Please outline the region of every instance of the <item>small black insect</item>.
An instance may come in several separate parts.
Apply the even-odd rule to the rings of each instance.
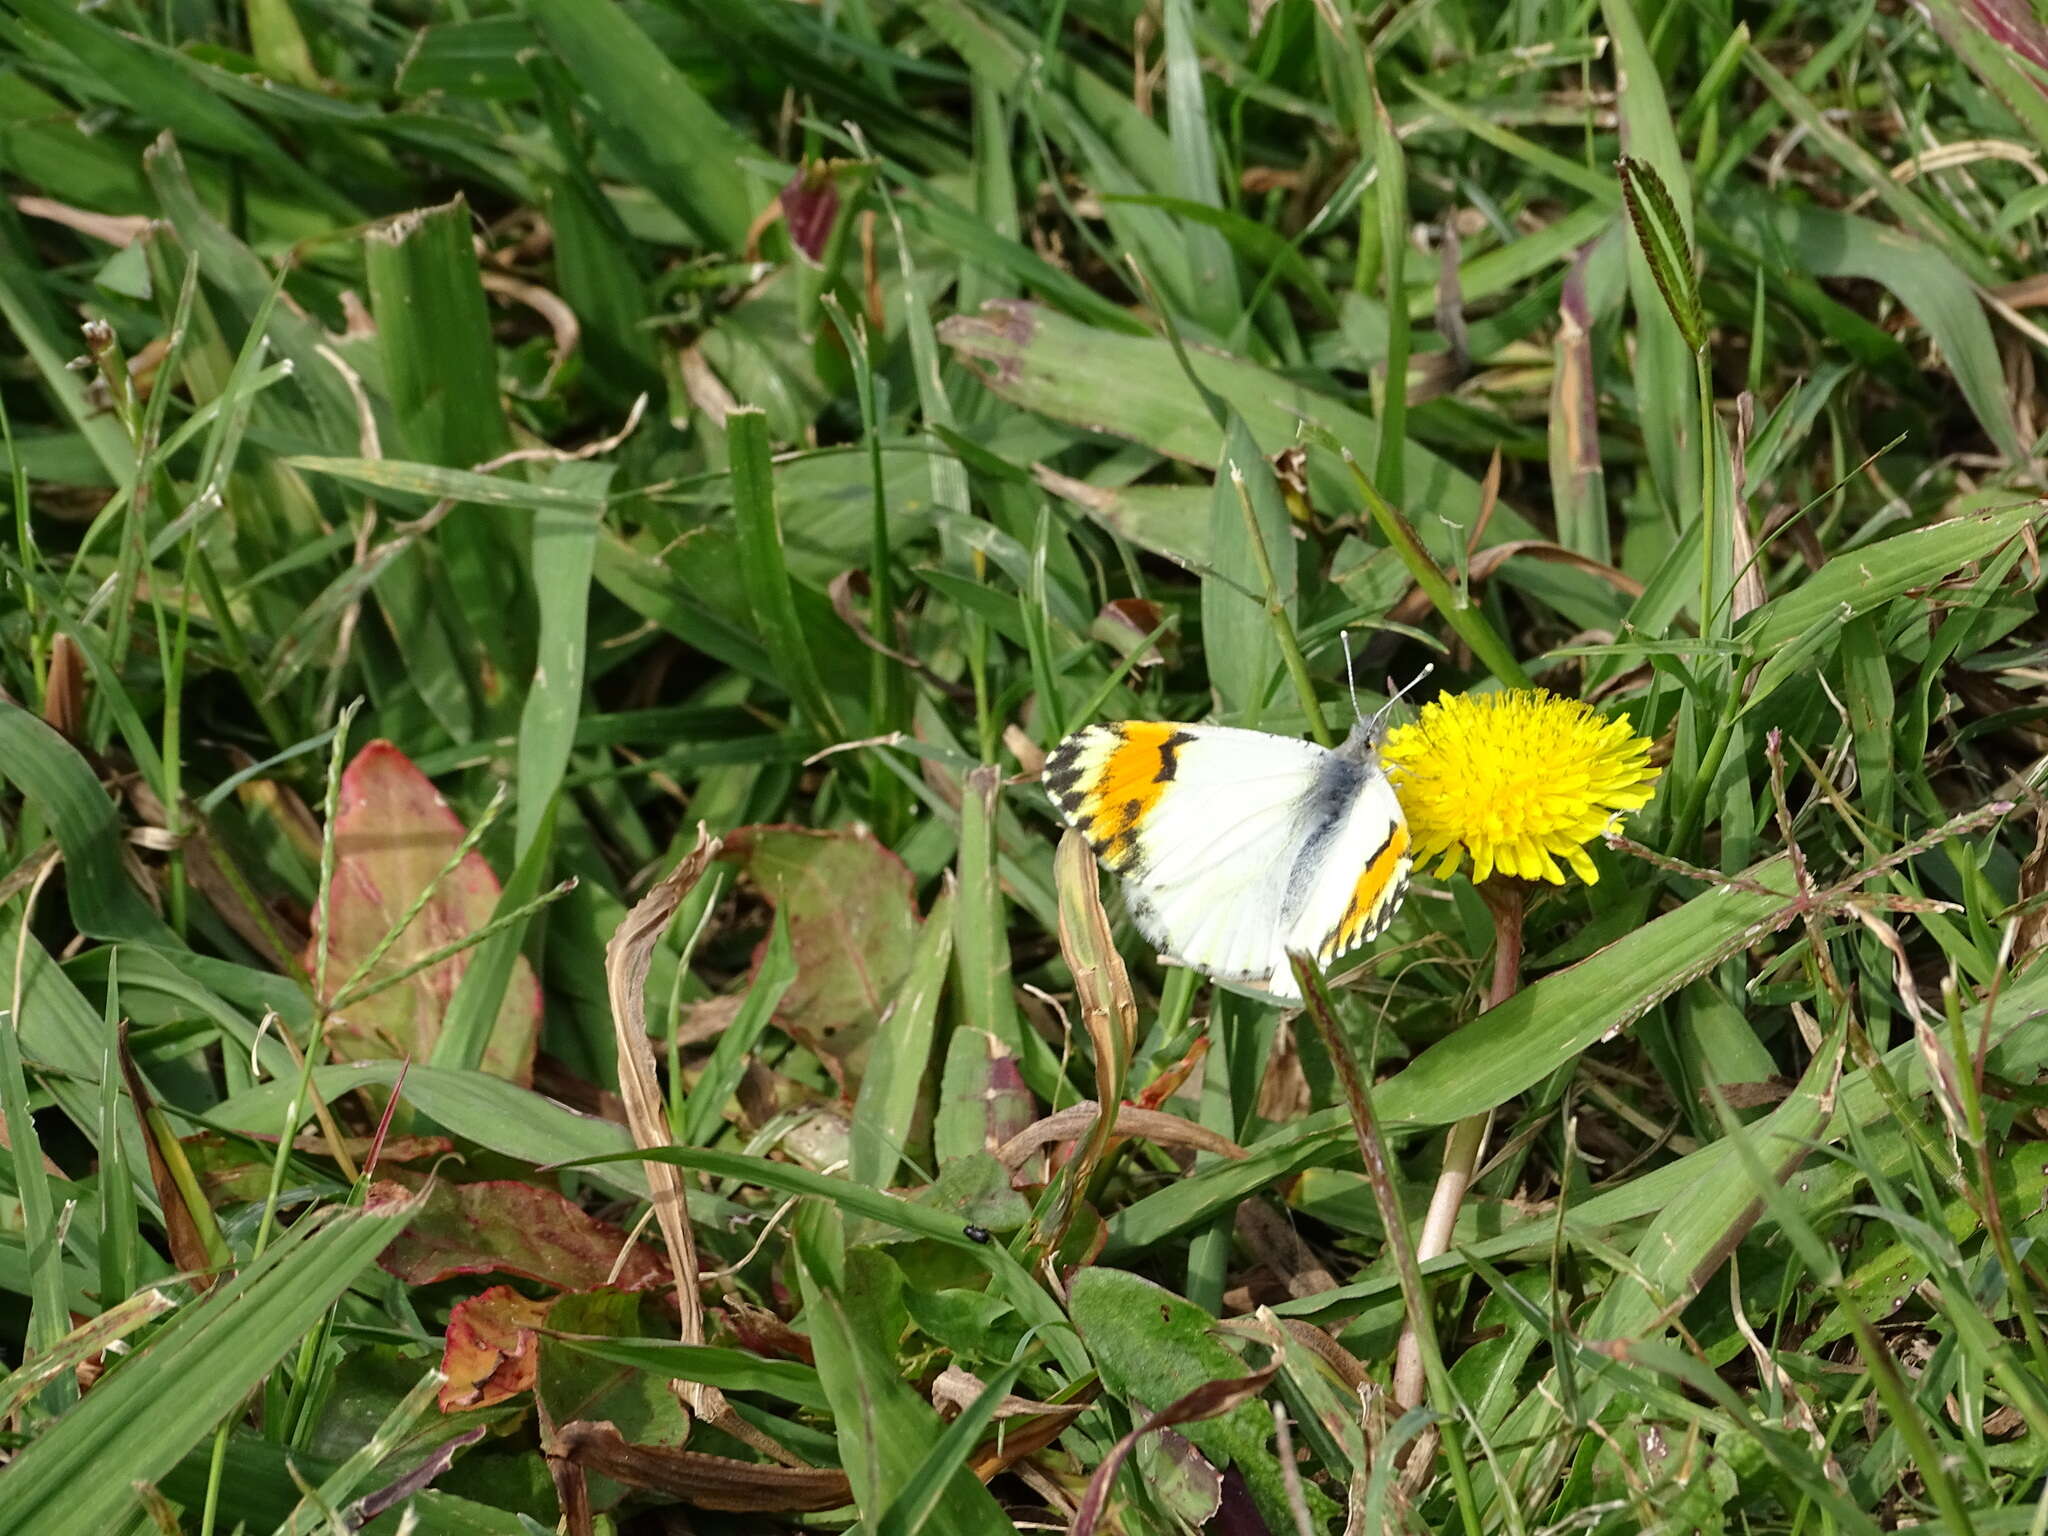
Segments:
[[[992,1239],[992,1234],[984,1227],[970,1224],[963,1228],[963,1235],[970,1240],[982,1244],[988,1244]]]

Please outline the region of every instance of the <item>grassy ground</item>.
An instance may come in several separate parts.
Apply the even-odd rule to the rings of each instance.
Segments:
[[[109,0],[0,3],[0,381],[12,531],[0,545],[0,1008],[0,1532],[945,1530],[2048,1532],[2044,890],[2038,267],[2048,196],[2048,33],[2018,1],[1631,4],[1189,0]],[[1520,965],[1496,974],[1496,894],[1423,872],[1390,934],[1339,968],[1332,1012],[1285,1014],[1158,965],[1059,830],[1035,775],[1047,748],[1091,719],[1212,719],[1301,735],[1343,715],[1345,629],[1368,697],[1434,661],[1425,695],[1531,680],[1634,722],[1664,774],[1598,879],[1533,892]],[[1444,1255],[1413,1258],[1450,1127],[1489,1134]],[[1399,1338],[1415,1322],[1426,1390],[1394,1383]],[[702,1309],[668,1285],[694,1245]],[[1075,1104],[1123,1100],[1118,1137]]]

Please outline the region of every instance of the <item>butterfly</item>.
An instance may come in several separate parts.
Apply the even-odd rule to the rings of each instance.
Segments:
[[[1382,716],[1361,717],[1342,745],[1332,749],[1291,737],[1237,728],[1136,721],[1089,725],[1062,740],[1046,760],[1042,783],[1064,820],[1087,840],[1104,866],[1121,877],[1127,905],[1137,927],[1167,960],[1200,970],[1221,982],[1280,1001],[1300,1000],[1288,953],[1303,950],[1326,964],[1383,933],[1405,895],[1410,867],[1410,836],[1402,808],[1378,760]]]

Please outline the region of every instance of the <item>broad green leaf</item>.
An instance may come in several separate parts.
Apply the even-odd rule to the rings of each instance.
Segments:
[[[577,1353],[649,1373],[664,1380],[703,1382],[729,1392],[757,1392],[812,1410],[829,1411],[831,1405],[814,1369],[795,1361],[769,1359],[743,1350],[692,1345],[669,1339],[597,1334],[576,1326],[574,1316],[552,1309],[549,1320],[550,1341]]]
[[[41,813],[64,855],[71,919],[79,932],[93,937],[169,944],[172,937],[130,879],[120,860],[121,833],[114,806],[84,758],[55,730],[9,701],[0,698],[0,778],[12,783]]]
[[[1139,1276],[1102,1266],[1082,1270],[1070,1288],[1069,1303],[1076,1323],[1108,1390],[1126,1403],[1137,1421],[1211,1382],[1250,1375],[1245,1363],[1219,1341],[1216,1320],[1194,1304]],[[1218,1470],[1236,1466],[1270,1527],[1285,1529],[1289,1498],[1272,1442],[1272,1415],[1263,1403],[1243,1402],[1220,1417],[1180,1425],[1176,1432],[1203,1451]],[[1303,1489],[1315,1528],[1325,1526],[1336,1512],[1319,1490]]]
[[[916,1480],[928,1448],[944,1434],[936,1413],[898,1374],[890,1345],[901,1328],[884,1325],[874,1276],[861,1272],[893,1264],[876,1250],[843,1248],[838,1213],[827,1206],[813,1205],[798,1218],[795,1247],[798,1273],[820,1381],[830,1402],[843,1461],[852,1482],[856,1508],[876,1519]],[[982,1532],[1002,1536],[1013,1528],[988,1490],[963,1463],[951,1474],[944,1497],[935,1502],[926,1528],[940,1536]]]
[[[720,1365],[747,1362],[738,1352],[671,1344],[667,1340],[641,1339],[642,1297],[608,1290],[559,1295],[551,1304],[540,1344],[534,1394],[548,1421],[560,1425],[580,1421],[609,1423],[630,1444],[681,1450],[691,1435],[690,1419],[661,1371],[649,1371],[636,1361],[608,1352],[609,1347],[673,1347],[696,1356],[695,1367],[717,1372]],[[615,1480],[594,1474],[587,1477],[593,1512],[611,1509],[634,1491]],[[714,1376],[692,1375],[688,1379],[726,1385]],[[784,1362],[761,1362],[764,1377]]]

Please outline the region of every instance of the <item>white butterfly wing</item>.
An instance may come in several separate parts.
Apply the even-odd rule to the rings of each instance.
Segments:
[[[1228,728],[1126,722],[1088,727],[1069,738],[1047,759],[1045,784],[1068,823],[1087,836],[1105,865],[1123,878],[1128,907],[1140,931],[1166,956],[1230,982],[1263,983],[1284,963],[1291,872],[1328,751],[1311,743],[1266,733]]]
[[[1399,803],[1378,767],[1294,738],[1221,727],[1123,722],[1086,727],[1063,742],[1047,760],[1044,783],[1067,822],[1089,839],[1104,864],[1123,878],[1130,914],[1142,933],[1165,955],[1231,985],[1286,1002],[1300,998],[1286,952],[1301,948],[1327,962],[1376,936],[1390,920],[1407,885],[1409,840]]]

